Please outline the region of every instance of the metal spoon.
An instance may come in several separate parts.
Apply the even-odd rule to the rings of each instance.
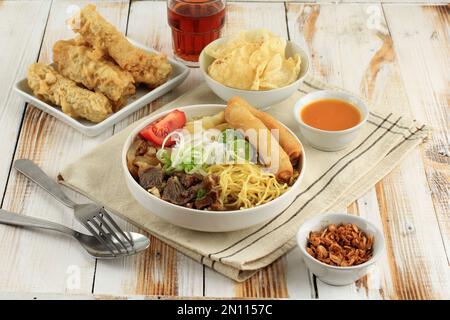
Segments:
[[[37,218],[22,215],[14,213],[1,209],[0,210],[0,223],[9,225],[45,229],[59,232],[70,236],[78,240],[82,246],[92,257],[100,259],[110,259],[132,255],[140,252],[148,248],[150,244],[150,240],[142,234],[130,232],[126,232],[128,236],[132,238],[134,246],[129,245],[128,252],[123,252],[120,254],[113,255],[108,247],[97,240],[94,236],[90,236],[76,231],[60,224],[53,222]],[[117,242],[116,239],[108,234],[102,235],[109,238],[112,242]]]

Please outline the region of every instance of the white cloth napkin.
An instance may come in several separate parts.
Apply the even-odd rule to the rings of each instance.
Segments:
[[[157,217],[137,203],[127,189],[121,167],[120,155],[123,144],[132,129],[145,118],[131,125],[92,150],[62,170],[60,174],[60,182],[104,206],[112,212],[124,218],[201,263],[237,281],[243,281],[259,269],[266,266],[284,254],[295,245],[294,237],[301,223],[312,216],[346,206],[363,195],[376,183],[395,167],[409,151],[424,141],[428,134],[428,129],[423,125],[388,110],[382,106],[371,106],[369,121],[362,130],[357,141],[344,150],[337,152],[323,152],[312,148],[304,141],[306,160],[306,169],[300,192],[292,205],[273,219],[255,227],[239,231],[223,233],[209,233],[192,231],[172,225]],[[296,93],[288,99],[274,106],[268,111],[288,126],[301,137],[292,115],[295,101],[308,92],[330,87],[312,78],[307,78]],[[207,85],[203,84],[161,108],[157,112],[186,105],[212,103],[224,103],[210,91]]]

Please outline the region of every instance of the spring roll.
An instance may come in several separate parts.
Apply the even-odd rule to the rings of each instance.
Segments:
[[[94,59],[99,60],[104,59],[102,60],[107,60],[111,62],[114,62],[111,57],[109,57],[107,52],[103,50],[98,47],[94,47],[89,44],[82,36],[79,35],[70,40],[74,45],[81,46],[89,47],[91,49],[90,56]]]
[[[62,76],[53,67],[40,63],[35,63],[29,67],[27,75],[28,83],[34,94],[39,98],[48,102],[61,106],[63,112],[74,118],[83,118],[91,121],[97,123],[102,121],[112,113],[112,107],[110,102],[102,93],[96,93],[80,87],[73,81]]]
[[[266,127],[271,130],[274,129],[279,129],[279,144],[287,154],[293,164],[297,164],[301,155],[302,151],[301,146],[297,139],[276,119],[268,113],[260,111],[255,108],[242,98],[238,97],[234,97],[230,100],[232,100],[248,109],[253,115],[263,122]]]
[[[82,9],[76,16],[68,21],[74,31],[80,34],[87,43],[103,52],[107,52],[110,57],[123,69],[130,72],[137,83],[146,83],[150,88],[154,88],[166,82],[172,72],[172,68],[165,55],[149,53],[132,45],[123,34],[119,32],[116,28],[102,17],[96,10],[95,5],[89,4]]]
[[[97,53],[90,48],[82,45],[76,45],[74,41],[57,41],[53,48],[53,58],[57,66],[57,70],[64,76],[76,82],[81,84],[87,88],[103,94],[111,100],[116,108],[120,107],[128,97],[135,93],[134,79],[130,73],[121,69],[120,67],[109,61],[102,59],[98,59]]]
[[[243,130],[245,135],[248,140],[256,149],[259,155],[262,159],[265,165],[273,167],[271,156],[272,149],[278,153],[278,162],[276,170],[276,176],[279,181],[288,182],[293,175],[293,168],[289,158],[285,151],[280,146],[269,130],[262,121],[253,115],[246,107],[242,105],[240,100],[236,99],[231,99],[228,103],[225,112],[225,119],[233,128]]]
[[[224,127],[223,124],[227,123],[225,122],[224,111],[223,111],[211,116],[205,116],[200,119],[195,120],[195,119],[190,121],[186,123],[185,127],[190,133],[194,133],[194,127],[195,123],[200,122],[203,129],[208,129],[215,128],[219,126]]]

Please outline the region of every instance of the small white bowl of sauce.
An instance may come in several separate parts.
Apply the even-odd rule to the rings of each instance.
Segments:
[[[327,90],[313,92],[306,95],[299,99],[295,105],[294,111],[294,115],[299,125],[300,131],[309,144],[315,148],[324,151],[337,151],[345,148],[357,137],[360,130],[367,121],[369,113],[368,108],[362,100],[356,97],[343,92]]]

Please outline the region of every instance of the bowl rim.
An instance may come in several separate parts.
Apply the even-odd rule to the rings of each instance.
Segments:
[[[279,91],[285,90],[299,84],[308,74],[310,70],[310,60],[309,56],[306,51],[301,48],[300,45],[293,41],[286,39],[287,43],[296,46],[296,53],[302,53],[301,57],[306,57],[307,59],[306,68],[305,73],[301,76],[299,75],[297,79],[292,83],[282,87],[278,88],[262,90],[249,90],[230,87],[223,84],[209,76],[208,72],[206,72],[203,58],[206,54],[206,49],[210,46],[216,43],[221,42],[228,40],[232,36],[227,36],[216,39],[203,48],[199,56],[199,68],[204,77],[208,80],[224,88],[233,90],[239,93],[275,93]]]
[[[356,95],[337,90],[326,89],[324,90],[319,90],[307,93],[296,101],[293,109],[295,118],[298,123],[306,128],[316,132],[322,133],[337,134],[343,134],[352,132],[357,130],[364,125],[367,121],[369,117],[369,109],[366,103],[361,98]],[[314,95],[318,95],[320,94],[324,94],[328,96],[326,97],[314,99],[314,101],[329,99],[341,100],[355,106],[360,112],[363,116],[360,122],[356,125],[347,129],[341,130],[326,130],[313,127],[307,124],[301,119],[300,112],[304,107],[308,105],[313,102],[305,103],[301,100],[303,100]],[[358,104],[356,107],[354,103],[352,103],[351,99],[357,100]]]
[[[227,106],[223,104],[196,104],[192,105],[187,105],[159,112],[146,118],[134,128],[125,141],[122,148],[121,157],[122,168],[124,172],[126,180],[131,182],[134,186],[138,187],[139,192],[144,195],[152,198],[163,204],[173,208],[184,209],[193,214],[212,214],[216,216],[220,216],[224,215],[229,216],[232,214],[236,215],[249,214],[256,214],[259,210],[272,205],[278,200],[285,198],[295,190],[299,188],[301,182],[304,176],[306,164],[305,149],[302,143],[296,134],[289,128],[280,121],[280,122],[297,140],[300,144],[302,149],[302,155],[301,170],[299,175],[294,183],[289,190],[277,198],[261,205],[250,208],[224,211],[218,211],[204,210],[189,208],[167,202],[145,191],[131,175],[127,167],[126,156],[129,146],[140,130],[147,125],[170,112],[176,109],[183,111],[183,109],[210,108],[215,108],[219,107],[224,109]],[[288,205],[290,206],[295,200]]]
[[[367,267],[377,262],[384,253],[385,247],[385,242],[384,235],[381,229],[367,219],[363,217],[354,215],[347,213],[333,213],[332,212],[318,215],[307,220],[301,225],[296,234],[296,239],[297,245],[305,258],[306,257],[311,261],[329,269],[335,270],[348,271],[360,269]],[[346,217],[350,216],[355,219],[368,224],[374,229],[379,237],[380,238],[376,240],[381,242],[381,246],[377,252],[373,255],[371,259],[361,264],[353,266],[342,267],[329,265],[313,257],[306,251],[306,247],[300,243],[300,235],[303,231],[304,226],[307,222],[311,222],[324,219],[329,216]],[[358,226],[361,229],[367,234],[367,230]],[[376,236],[374,233],[374,237]],[[308,231],[311,232],[312,230]]]

